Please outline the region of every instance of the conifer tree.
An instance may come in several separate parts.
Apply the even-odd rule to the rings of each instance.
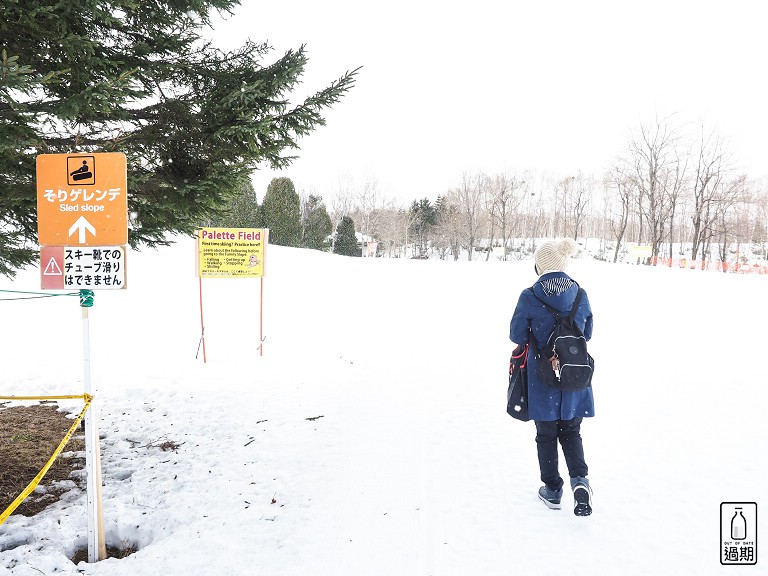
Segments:
[[[263,223],[265,227],[269,228],[269,244],[298,247],[301,241],[301,223],[300,200],[293,183],[289,178],[273,178],[268,187],[262,206]]]
[[[305,204],[303,212],[303,232],[302,245],[308,248],[320,250],[327,250],[329,246],[329,238],[333,230],[333,224],[321,197],[320,196],[310,195]]]
[[[239,187],[237,193],[231,197],[221,212],[205,221],[204,225],[212,227],[239,228],[263,228],[262,213],[252,182],[246,179]]]
[[[361,256],[361,250],[358,246],[355,231],[355,226],[353,221],[349,216],[344,216],[341,220],[336,231],[336,237],[333,251],[337,254],[349,256]]]
[[[437,211],[428,198],[424,198],[419,201],[414,200],[410,208],[411,222],[411,232],[416,238],[416,242],[419,249],[419,257],[426,257],[429,234],[436,224]]]
[[[280,169],[290,164],[299,139],[324,123],[322,112],[336,103],[353,84],[356,71],[348,72],[296,105],[289,104],[290,95],[300,80],[308,60],[303,45],[269,62],[270,47],[249,41],[235,51],[221,51],[200,36],[215,11],[231,12],[238,0],[69,0],[65,1],[3,0],[0,4],[0,273],[8,274],[37,258],[35,157],[42,153],[124,152],[128,159],[129,242],[133,247],[168,244],[167,233],[192,233],[197,225],[222,208],[258,165]]]

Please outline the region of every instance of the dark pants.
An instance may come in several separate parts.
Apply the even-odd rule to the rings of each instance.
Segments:
[[[542,481],[552,490],[556,491],[563,487],[563,482],[558,470],[558,453],[557,442],[560,441],[570,477],[587,476],[588,470],[584,457],[580,427],[583,418],[575,418],[571,420],[543,421],[535,421],[537,433],[536,437],[538,456]]]

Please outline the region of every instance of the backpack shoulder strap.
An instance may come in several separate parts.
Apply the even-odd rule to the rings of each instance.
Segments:
[[[578,291],[571,310],[569,314],[569,320],[571,324],[573,323],[584,291],[581,287]]]
[[[584,291],[580,286],[578,291],[568,317],[571,324],[573,323]],[[556,320],[560,320],[561,316],[561,313],[552,307],[536,295],[532,287],[527,288],[537,300],[544,305],[547,310],[554,316]]]

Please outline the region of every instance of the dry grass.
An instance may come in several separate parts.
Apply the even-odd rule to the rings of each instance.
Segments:
[[[159,448],[163,451],[172,451],[176,452],[180,448],[183,443],[178,443],[172,440],[165,440],[158,444],[153,445]]]
[[[57,404],[49,402],[41,402],[40,404],[20,407],[4,407],[0,402],[0,513],[10,505],[44,466],[73,423],[72,419],[57,411]],[[70,477],[72,471],[84,469],[85,458],[71,455],[85,451],[84,437],[77,431],[65,448],[64,453],[70,457],[58,456],[40,484],[46,489],[43,494],[33,492],[13,513],[33,516],[58,499],[67,489],[53,488],[52,484],[65,480],[73,480],[85,491],[84,480],[80,481],[80,476]],[[118,546],[107,546],[107,558],[124,558],[138,551],[134,543],[124,541]],[[164,451],[176,451],[183,445],[164,436],[142,448],[158,448]],[[87,561],[87,548],[76,550],[73,562]]]
[[[42,468],[51,456],[73,422],[63,414],[56,411],[57,405],[45,404],[0,409],[0,474],[0,512],[10,505]],[[40,485],[46,487],[46,493],[41,495],[33,493],[17,508],[13,514],[34,515],[58,499],[63,490],[50,487],[55,482],[70,479],[71,471],[84,468],[84,459],[73,457],[67,458],[60,456],[56,460],[43,479]],[[84,452],[84,439],[76,433],[65,448],[65,452]]]

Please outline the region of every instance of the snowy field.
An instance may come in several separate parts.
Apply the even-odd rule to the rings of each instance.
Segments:
[[[264,356],[259,358],[259,280],[213,279],[203,281],[207,363],[196,357],[200,333],[200,309],[193,240],[183,239],[170,248],[128,254],[127,291],[98,291],[91,311],[92,373],[101,430],[107,544],[136,546],[139,550],[128,558],[75,566],[67,559],[86,544],[85,494],[74,489],[37,517],[12,516],[0,529],[0,574],[125,576],[254,575],[285,576],[660,575],[756,574],[765,569],[768,534],[758,541],[758,566],[736,568],[720,565],[720,502],[757,502],[762,526],[768,520],[767,379],[762,363],[768,277],[573,261],[568,272],[588,290],[595,317],[590,351],[596,360],[596,417],[585,421],[582,430],[594,493],[594,515],[575,518],[569,492],[560,511],[550,511],[535,497],[539,483],[533,424],[514,421],[505,414],[509,321],[519,293],[535,281],[532,262],[454,262],[346,258],[310,251],[270,246],[265,283]],[[81,313],[76,297],[0,302],[0,394],[74,394],[83,392]],[[34,268],[0,281],[0,289],[39,290],[39,270]],[[150,446],[166,439],[182,445],[175,453]],[[73,413],[82,403],[64,404]]]

